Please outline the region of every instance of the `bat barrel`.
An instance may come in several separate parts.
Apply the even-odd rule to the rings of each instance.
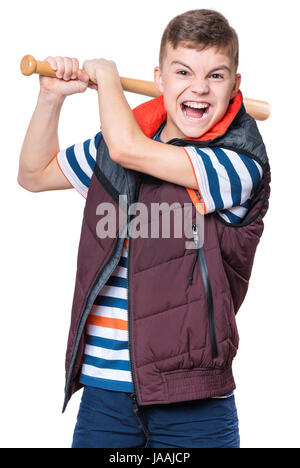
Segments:
[[[270,117],[271,111],[271,107],[269,103],[265,101],[256,100],[249,98],[243,98],[244,105],[247,112],[249,114],[257,120],[262,121],[266,120]]]
[[[141,80],[134,79],[130,78],[120,77],[120,80],[124,91],[126,91],[151,97],[157,97],[161,95],[161,94],[158,90],[153,82]]]

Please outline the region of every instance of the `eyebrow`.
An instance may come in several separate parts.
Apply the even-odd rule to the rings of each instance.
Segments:
[[[210,71],[210,73],[212,73],[219,70],[227,70],[230,74],[231,72],[231,71],[229,67],[225,65],[221,65],[217,67]]]
[[[171,66],[174,65],[181,65],[187,68],[192,71],[193,71],[189,66],[180,61],[176,60],[175,60],[171,62]]]
[[[227,70],[230,74],[231,72],[231,71],[229,67],[225,65],[221,65],[209,71],[211,72],[208,73],[212,73],[214,72],[222,69]],[[171,67],[173,65],[181,65],[187,68],[192,71],[194,71],[189,66],[180,61],[176,60],[175,60],[171,63]]]

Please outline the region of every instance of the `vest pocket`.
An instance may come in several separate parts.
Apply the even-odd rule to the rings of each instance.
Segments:
[[[198,224],[197,226],[196,224],[192,226],[195,248],[195,252],[194,259],[189,278],[189,284],[192,284],[194,271],[197,260],[199,265],[204,287],[206,298],[208,314],[209,328],[210,338],[212,350],[212,357],[214,358],[218,357],[218,353],[215,328],[214,313],[213,299],[210,281],[203,247],[200,247],[200,240]]]

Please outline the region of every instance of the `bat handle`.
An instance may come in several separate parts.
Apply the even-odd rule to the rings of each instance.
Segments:
[[[47,61],[38,61],[31,55],[25,55],[21,61],[20,65],[20,69],[23,75],[28,76],[29,76],[35,73],[40,75],[57,78],[55,69],[54,71]],[[90,85],[94,84],[90,79],[89,84]]]
[[[42,62],[38,61],[31,55],[25,55],[21,61],[20,67],[21,71],[25,76],[29,76],[35,73],[47,76],[56,77],[56,72],[53,70],[48,62]]]
[[[25,55],[21,61],[20,66],[21,71],[23,75],[28,76],[36,73],[36,74],[53,77],[56,77],[56,71],[51,68],[50,64],[46,61],[38,61],[31,55]],[[153,82],[146,81],[133,79],[129,78],[120,77],[121,83],[124,90],[125,91],[146,95],[150,97],[158,97],[160,94],[156,88]],[[90,84],[92,83],[90,80]]]

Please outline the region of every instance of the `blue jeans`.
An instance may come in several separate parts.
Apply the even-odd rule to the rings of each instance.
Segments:
[[[179,447],[200,448],[239,448],[239,433],[237,412],[234,395],[223,399],[214,399],[198,400],[162,405],[155,405],[139,406],[131,399],[133,394],[85,386],[83,393],[73,438],[72,448],[136,448],[147,447],[151,448],[160,447],[175,448]]]

